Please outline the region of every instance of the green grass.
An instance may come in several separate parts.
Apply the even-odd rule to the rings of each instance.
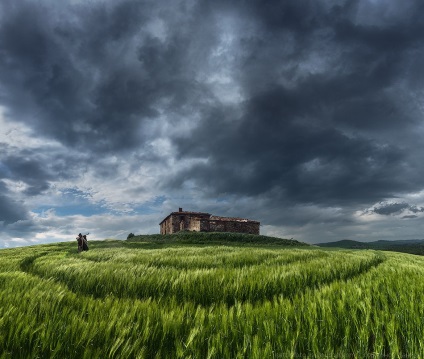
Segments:
[[[267,237],[237,236],[229,234],[203,234],[183,233],[176,236],[136,236],[127,241],[109,241],[91,242],[89,251],[78,255],[75,242],[0,250],[0,358],[332,358],[424,358],[424,305],[421,300],[424,294],[424,258],[406,254],[367,250],[329,250],[310,247],[294,242]]]
[[[342,240],[337,242],[325,243],[321,243],[317,246],[330,248],[331,247],[335,248],[352,249],[370,249],[387,251],[391,251],[414,254],[419,255],[424,255],[424,240],[399,240],[391,241],[383,240],[371,242],[362,242],[350,240]]]

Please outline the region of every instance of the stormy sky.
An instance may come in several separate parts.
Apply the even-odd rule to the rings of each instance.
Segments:
[[[254,219],[261,222],[261,233],[313,243],[346,239],[363,240],[424,238],[424,140],[424,3],[420,0],[237,0],[233,1],[171,0],[67,0],[1,0],[0,5],[0,247],[73,240],[78,232],[90,232],[89,239],[124,238],[129,234],[159,233],[159,222],[172,211],[187,210]]]

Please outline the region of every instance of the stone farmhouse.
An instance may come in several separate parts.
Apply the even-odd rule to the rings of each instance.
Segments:
[[[209,232],[232,232],[254,234],[259,235],[260,229],[260,222],[246,219],[214,216],[208,213],[184,211],[180,207],[178,212],[173,212],[160,222],[160,234],[170,234],[186,230],[186,231]]]

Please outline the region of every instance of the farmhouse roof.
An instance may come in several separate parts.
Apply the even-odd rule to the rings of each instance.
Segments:
[[[210,219],[211,220],[225,221],[242,222],[251,222],[260,223],[257,221],[241,218],[235,217],[227,217],[215,216],[211,216]]]
[[[211,215],[211,214],[203,212],[184,211],[181,208],[180,210],[176,212],[172,212],[161,221],[160,224],[161,224],[169,218],[170,216],[175,215],[194,215],[205,216],[210,217]]]

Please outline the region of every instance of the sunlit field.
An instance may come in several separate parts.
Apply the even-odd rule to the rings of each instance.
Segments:
[[[424,258],[414,255],[366,250],[328,250],[269,240],[261,243],[252,236],[215,237],[208,243],[208,238],[191,234],[186,241],[183,236],[167,241],[158,236],[135,237],[128,241],[91,242],[89,251],[77,254],[76,242],[0,250],[0,358],[300,358],[424,358]]]

